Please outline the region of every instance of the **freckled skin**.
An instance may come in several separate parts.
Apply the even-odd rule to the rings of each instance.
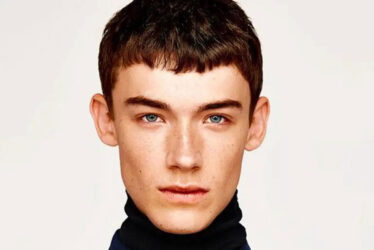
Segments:
[[[166,232],[178,234],[194,233],[205,229],[227,205],[233,196],[239,181],[244,150],[252,150],[260,144],[263,138],[253,140],[250,131],[262,131],[266,126],[268,111],[267,99],[262,99],[263,107],[267,107],[255,121],[263,119],[265,122],[255,129],[249,128],[249,115],[250,95],[248,83],[234,66],[221,66],[203,73],[191,72],[178,74],[158,68],[152,69],[143,64],[137,64],[119,70],[116,84],[112,92],[113,100],[114,120],[108,121],[94,111],[106,105],[96,105],[94,100],[91,104],[91,112],[96,122],[105,121],[102,130],[108,130],[106,134],[96,127],[103,142],[109,145],[118,145],[119,149],[122,179],[126,188],[139,210],[143,212],[155,226]],[[171,204],[157,188],[161,186],[180,185],[184,186],[191,184],[198,185],[210,190],[198,204]],[[139,95],[167,103],[171,108],[171,112],[143,105],[124,105],[125,99]],[[200,105],[227,99],[236,100],[242,104],[242,109],[224,108],[204,111],[200,113],[194,112]],[[210,118],[215,115],[220,115],[229,119],[216,120]],[[97,103],[106,103],[101,96],[96,96]],[[148,114],[153,114],[151,122],[143,117]]]

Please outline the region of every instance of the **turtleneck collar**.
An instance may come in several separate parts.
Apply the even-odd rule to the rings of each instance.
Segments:
[[[236,190],[231,200],[224,210],[220,213],[208,227],[201,231],[196,233],[183,235],[168,233],[161,230],[154,226],[152,222],[137,208],[129,194],[126,190],[127,200],[125,207],[125,211],[128,216],[119,230],[120,241],[127,247],[132,250],[173,250],[177,249],[182,250],[214,250],[223,249],[228,250],[241,249],[242,245],[247,245],[245,228],[239,222],[242,217],[242,213],[238,203],[237,194],[239,190]]]

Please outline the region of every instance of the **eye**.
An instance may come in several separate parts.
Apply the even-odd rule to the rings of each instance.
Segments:
[[[229,120],[225,117],[221,115],[213,115],[209,117],[209,120],[213,122],[210,123],[214,123],[219,124],[225,123],[226,122],[221,122],[222,120],[226,121],[224,120],[228,121]]]
[[[160,117],[155,114],[145,114],[147,115],[143,115],[141,118],[143,121],[151,123],[156,122],[157,118],[158,118]],[[145,118],[146,120],[143,119]]]
[[[215,114],[217,115],[212,115],[207,118],[211,121],[207,123],[223,124],[228,121],[229,121],[229,119],[222,115]],[[154,114],[146,114],[142,116],[139,118],[143,121],[147,123],[155,123],[159,117],[158,115]]]

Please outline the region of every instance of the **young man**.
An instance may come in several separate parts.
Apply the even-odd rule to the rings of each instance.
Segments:
[[[134,0],[114,16],[106,26],[100,46],[99,59],[99,71],[104,95],[96,94],[91,98],[90,109],[99,136],[103,143],[112,146],[119,146],[122,179],[126,188],[127,200],[125,207],[127,218],[113,236],[110,250],[129,249],[195,249],[249,249],[245,228],[239,223],[242,213],[237,200],[237,189],[244,150],[255,150],[264,140],[269,112],[269,100],[265,97],[259,97],[262,86],[262,58],[260,44],[252,25],[241,8],[233,0]]]

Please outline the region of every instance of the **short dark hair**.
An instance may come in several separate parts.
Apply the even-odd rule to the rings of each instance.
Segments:
[[[114,118],[113,110],[112,91],[114,87],[119,68],[130,66],[137,63],[144,63],[152,68],[161,67],[176,73],[182,73],[190,71],[204,72],[208,67],[209,71],[216,66],[233,64],[237,67],[242,75],[249,83],[251,99],[249,117],[251,122],[253,112],[261,91],[263,79],[261,45],[251,21],[234,0],[134,0],[114,15],[105,27],[100,45],[99,58],[99,72],[103,94],[108,105],[110,115]]]

